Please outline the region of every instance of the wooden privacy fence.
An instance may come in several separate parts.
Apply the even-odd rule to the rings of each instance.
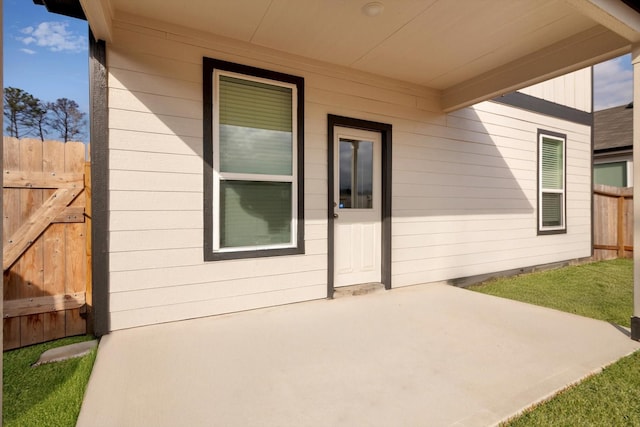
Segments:
[[[624,188],[601,185],[594,185],[594,218],[593,222],[594,232],[594,259],[599,260],[616,258],[631,257],[633,250],[633,188]]]
[[[86,312],[88,299],[87,284],[90,277],[87,253],[90,249],[87,237],[87,224],[85,220],[86,195],[85,188],[89,186],[90,169],[85,157],[86,144],[74,142],[45,141],[4,137],[3,217],[4,346],[6,350],[68,336],[83,334],[87,332]]]

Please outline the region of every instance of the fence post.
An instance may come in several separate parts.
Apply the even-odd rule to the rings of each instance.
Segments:
[[[618,198],[618,202],[617,219],[618,223],[617,232],[618,254],[618,258],[623,258],[625,254],[625,247],[624,236],[625,232],[624,221],[624,196],[620,195]]]
[[[87,334],[94,334],[94,319],[92,285],[92,207],[91,174],[91,162],[86,160],[84,168],[84,180],[85,202],[86,242],[86,284]]]

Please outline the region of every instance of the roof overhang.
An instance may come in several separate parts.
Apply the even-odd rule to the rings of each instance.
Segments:
[[[62,15],[80,19],[86,19],[81,5],[78,0],[33,0],[33,4],[41,5],[45,6],[48,12]]]
[[[175,0],[75,0],[80,4],[95,37],[111,43],[113,23],[121,17],[134,17],[214,34],[241,42],[419,85],[439,92],[443,111],[452,111],[630,52],[633,43],[640,43],[640,14],[627,4],[629,0],[497,0],[479,2],[475,0],[446,1],[442,0],[381,0],[385,10],[378,16],[367,16],[362,9],[369,0],[352,1],[302,0],[190,0],[189,5]],[[48,4],[73,2],[74,0],[34,0]]]
[[[112,20],[113,12],[109,1],[95,0],[79,0],[90,27],[96,39],[108,42],[112,41]]]

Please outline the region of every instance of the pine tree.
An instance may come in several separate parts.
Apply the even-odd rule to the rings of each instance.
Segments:
[[[51,128],[58,132],[60,138],[65,142],[76,139],[82,135],[82,130],[85,124],[84,113],[79,110],[79,106],[75,101],[64,98],[59,98],[53,103],[47,104],[47,108],[51,113],[51,117],[48,123]]]
[[[3,110],[4,116],[7,120],[8,124],[6,130],[10,136],[18,138],[25,136],[36,127],[36,115],[39,114],[41,101],[22,89],[11,87],[4,88],[4,106]]]
[[[48,105],[40,101],[37,106],[33,110],[33,119],[34,123],[33,127],[35,132],[43,142],[47,133],[47,128],[49,124],[48,109]]]

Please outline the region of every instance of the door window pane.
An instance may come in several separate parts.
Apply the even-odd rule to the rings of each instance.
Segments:
[[[339,208],[344,209],[372,209],[373,205],[373,143],[370,141],[361,141],[345,139],[340,139],[339,152],[339,166],[340,170],[339,179],[339,187],[340,195]]]
[[[222,181],[220,185],[220,248],[256,246],[292,243],[291,229],[292,207],[292,184],[287,182]]]

